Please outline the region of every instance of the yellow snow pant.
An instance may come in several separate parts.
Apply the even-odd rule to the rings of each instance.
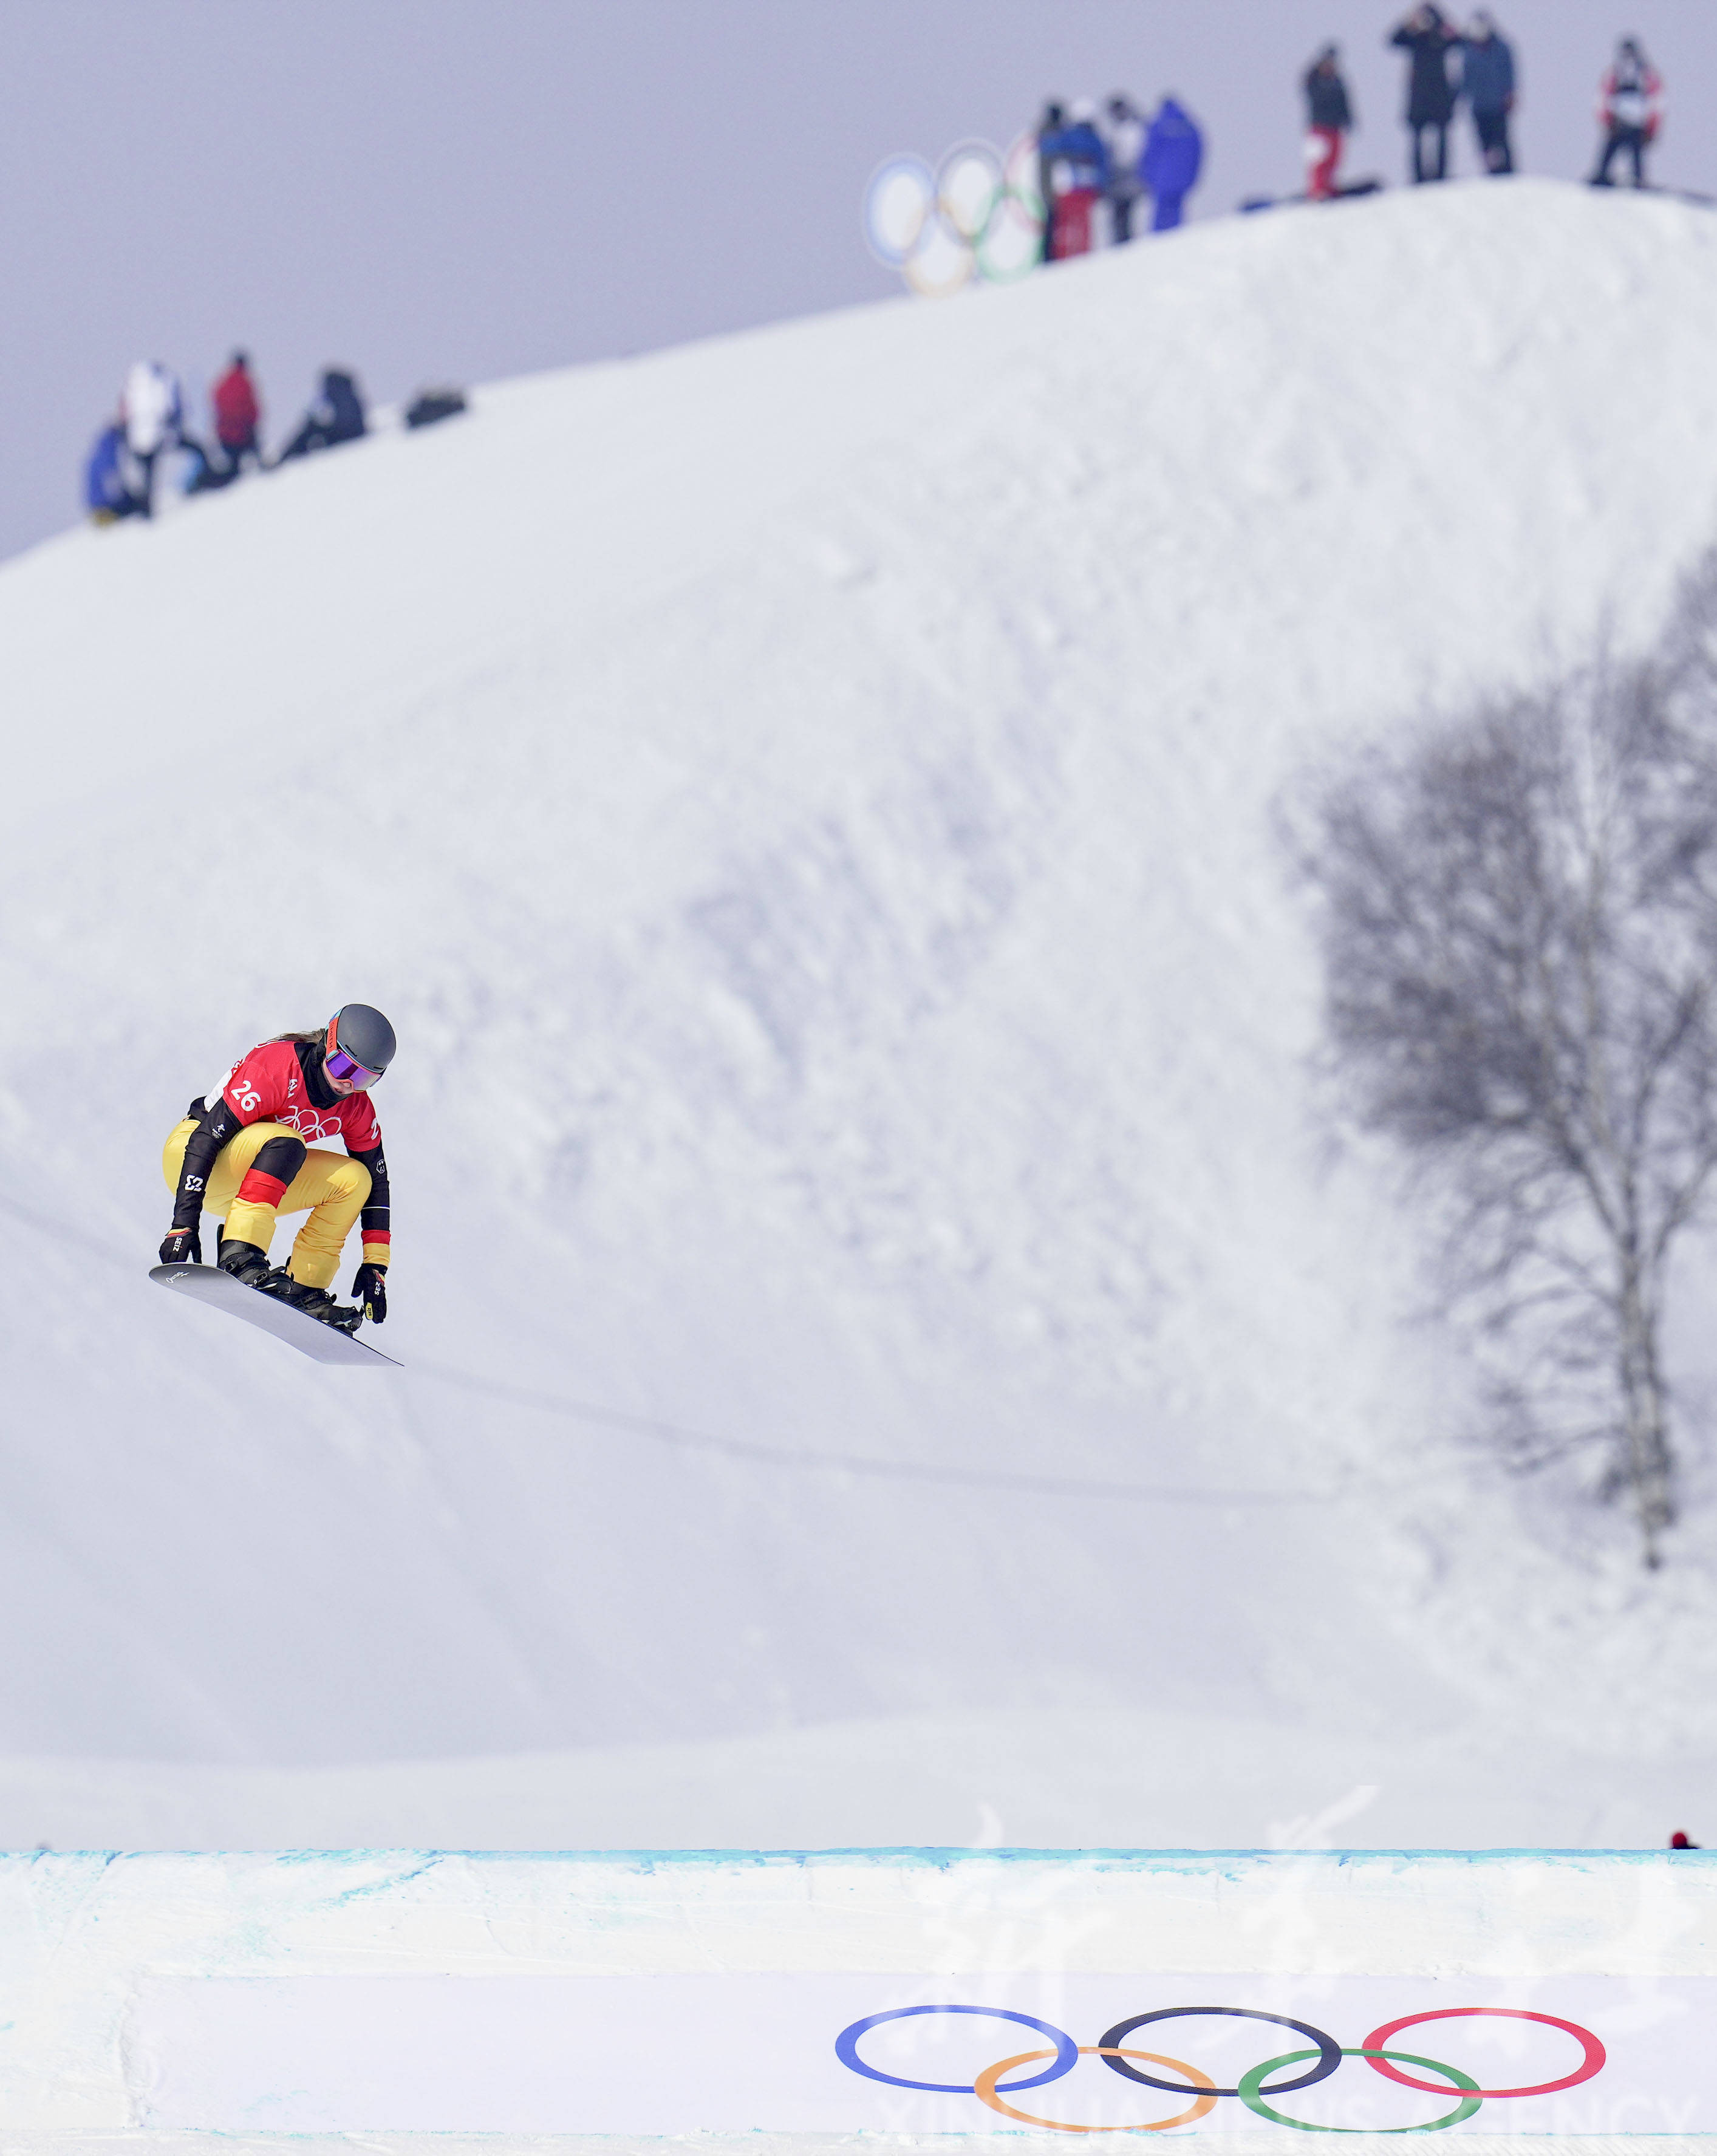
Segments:
[[[306,1149],[301,1168],[284,1192],[268,1202],[263,1188],[241,1196],[239,1188],[261,1147],[275,1137],[301,1143],[290,1127],[260,1121],[240,1130],[218,1154],[203,1200],[203,1211],[224,1219],[226,1236],[268,1250],[279,1214],[310,1211],[295,1239],[287,1269],[294,1279],[308,1286],[328,1288],[333,1285],[343,1245],[370,1194],[372,1179],[367,1167],[347,1156],[314,1148]],[[162,1156],[164,1176],[170,1189],[176,1192],[186,1146],[198,1122],[188,1116],[173,1128]],[[277,1179],[258,1173],[252,1183],[280,1191]],[[377,1254],[381,1263],[388,1262],[385,1247]]]

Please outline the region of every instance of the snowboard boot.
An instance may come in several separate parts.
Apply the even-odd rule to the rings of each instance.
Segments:
[[[330,1290],[306,1286],[295,1280],[285,1268],[271,1270],[258,1285],[261,1292],[272,1296],[310,1317],[347,1333],[355,1333],[362,1320],[362,1310],[355,1306],[339,1306]]]
[[[217,1260],[218,1268],[247,1286],[260,1286],[268,1276],[270,1269],[266,1253],[257,1245],[239,1240],[222,1238]]]

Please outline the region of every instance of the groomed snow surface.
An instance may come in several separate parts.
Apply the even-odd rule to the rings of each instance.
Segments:
[[[1652,630],[1717,527],[1717,220],[1694,208],[1521,181],[1209,226],[938,309],[902,302],[479,393],[472,416],[420,437],[390,434],[133,529],[70,533],[1,570],[0,1281],[8,1342],[0,1518],[0,1841],[176,1845],[1648,1844],[1716,1825],[1717,1592],[1700,1419],[1714,1388],[1709,1248],[1686,1268],[1673,1352],[1693,1460],[1687,1521],[1648,1582],[1621,1519],[1586,1523],[1473,1455],[1461,1347],[1422,1319],[1426,1229],[1381,1158],[1343,1143],[1316,1077],[1319,973],[1272,824],[1281,789],[1319,753]],[[379,1096],[397,1194],[392,1377],[325,1371],[146,1281],[167,1214],[157,1158],[169,1127],[237,1050],[352,997],[388,1010],[404,1046]]]

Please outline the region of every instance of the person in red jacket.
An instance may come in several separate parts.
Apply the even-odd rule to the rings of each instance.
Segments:
[[[258,435],[261,411],[246,352],[235,350],[227,371],[215,384],[212,394],[217,436],[231,475],[236,477],[246,454],[253,458],[260,467],[261,455]]]
[[[200,1219],[204,1209],[224,1219],[216,1263],[234,1278],[340,1329],[354,1332],[363,1317],[383,1322],[391,1246],[390,1190],[378,1123],[368,1093],[393,1060],[396,1040],[389,1021],[371,1006],[348,1003],[321,1029],[284,1034],[254,1048],[191,1106],[166,1141],[162,1166],[174,1199],[172,1227],[159,1248],[162,1265],[201,1264]],[[347,1233],[361,1214],[362,1259],[351,1287],[356,1306],[338,1306],[331,1291]],[[267,1254],[279,1214],[308,1211],[285,1268],[270,1268]],[[347,1156],[320,1149],[308,1141],[339,1137]]]

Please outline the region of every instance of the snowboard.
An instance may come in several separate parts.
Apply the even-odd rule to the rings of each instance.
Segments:
[[[151,1269],[149,1278],[174,1291],[221,1309],[271,1334],[319,1363],[351,1364],[372,1368],[403,1368],[401,1364],[373,1348],[234,1279],[213,1265],[159,1265]]]

